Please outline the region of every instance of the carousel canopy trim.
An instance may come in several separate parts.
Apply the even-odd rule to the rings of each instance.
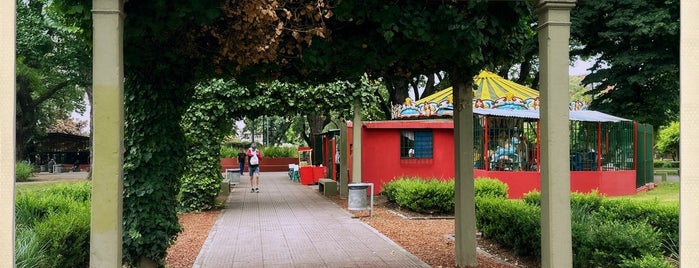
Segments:
[[[614,122],[631,121],[631,120],[610,115],[601,112],[588,110],[583,110],[581,111],[569,111],[569,119],[573,121],[602,122]],[[540,114],[538,110],[517,110],[495,109],[474,108],[472,113],[482,115],[491,116],[514,117],[519,118],[538,119],[540,118]]]

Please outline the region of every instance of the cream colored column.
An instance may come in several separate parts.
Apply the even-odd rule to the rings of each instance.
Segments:
[[[93,101],[92,109],[94,123],[93,143],[92,184],[90,254],[90,267],[101,268],[109,267],[114,268],[122,267],[122,253],[123,157],[124,116],[123,77],[123,3],[119,0],[93,0]]]
[[[4,96],[0,98],[0,216],[0,251],[0,267],[14,267],[14,237],[15,233],[14,220],[14,204],[15,152],[15,31],[15,1],[0,1],[0,95]]]
[[[344,199],[348,197],[348,174],[347,172],[348,168],[348,158],[347,160],[348,152],[347,143],[348,135],[348,130],[347,123],[343,117],[342,122],[343,123],[340,127],[340,145],[339,143],[340,151],[340,176],[338,179],[340,187],[339,196]]]
[[[464,83],[457,83],[454,87],[454,145],[455,167],[455,241],[456,267],[477,267],[477,247],[475,211],[474,176],[473,164],[473,146],[474,142],[473,127],[473,113],[472,100],[473,96],[472,89]]]
[[[361,134],[362,126],[361,103],[361,97],[356,97],[354,101],[353,110],[354,108],[353,127],[352,164],[352,183],[362,183],[362,165],[361,161],[362,147],[362,141]]]
[[[696,118],[699,118],[699,108],[696,104],[699,100],[699,94],[697,94],[697,85],[699,85],[699,78],[696,74],[699,70],[699,46],[699,20],[695,16],[699,11],[699,3],[695,0],[682,0],[680,4],[680,16],[681,20],[680,31],[681,36],[680,53],[680,120],[680,167],[681,173],[680,188],[680,262],[683,267],[689,267],[699,263],[699,225],[696,224],[699,220],[699,166],[693,165],[692,161],[699,150],[699,125]]]
[[[569,115],[568,104],[569,100],[568,83],[570,20],[570,10],[575,6],[575,0],[541,0],[537,8],[539,19],[539,33],[540,81],[540,95],[542,102],[540,113],[541,123],[541,192],[541,225],[542,267],[572,267],[572,250],[570,200],[569,139]]]

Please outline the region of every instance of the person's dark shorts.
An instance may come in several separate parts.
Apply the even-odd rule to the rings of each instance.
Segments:
[[[251,177],[255,174],[259,174],[260,173],[259,166],[260,165],[250,165],[249,168],[249,174]]]

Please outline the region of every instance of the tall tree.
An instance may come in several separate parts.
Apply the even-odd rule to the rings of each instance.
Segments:
[[[590,108],[654,125],[656,128],[678,119],[679,111],[679,0],[654,1],[636,0],[612,0],[610,1],[580,1],[571,13],[571,37],[580,44],[570,53],[585,58],[596,56],[595,64],[590,68],[591,74],[585,77],[583,83],[594,87],[589,93],[594,96]]]
[[[67,119],[72,110],[84,110],[83,98],[85,90],[84,86],[90,75],[84,71],[89,64],[88,57],[90,51],[85,49],[84,44],[78,36],[79,28],[67,26],[62,22],[61,17],[49,11],[51,1],[34,0],[26,1],[17,0],[17,50],[16,75],[17,121],[16,130],[17,146],[16,151],[18,159],[26,158],[30,154],[36,153],[34,145],[45,134],[45,129],[52,125],[59,119]]]

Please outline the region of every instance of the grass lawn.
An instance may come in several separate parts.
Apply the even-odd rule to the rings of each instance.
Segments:
[[[659,182],[657,187],[649,191],[628,196],[612,197],[608,197],[611,199],[622,199],[647,200],[652,200],[656,199],[661,202],[670,202],[679,203],[679,194],[680,182],[671,182],[667,181],[665,182]]]
[[[60,183],[31,183],[15,184],[15,195],[25,192],[41,191],[48,188],[58,186],[58,185],[73,184],[70,182],[64,182]]]

